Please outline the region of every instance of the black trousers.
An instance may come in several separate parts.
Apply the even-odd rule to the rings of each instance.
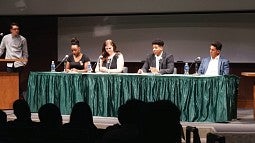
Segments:
[[[23,76],[22,78],[23,74],[22,73],[24,69],[24,66],[20,66],[22,67],[15,67],[17,68],[13,67],[7,67],[7,72],[15,72],[19,73],[19,98],[23,99],[24,98],[23,94],[24,90],[23,85]]]

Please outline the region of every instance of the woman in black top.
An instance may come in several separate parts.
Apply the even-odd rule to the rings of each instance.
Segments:
[[[82,53],[80,48],[79,41],[77,38],[72,38],[71,43],[71,48],[72,54],[69,55],[67,59],[66,68],[66,72],[86,72],[88,71],[87,66],[88,68],[88,64],[90,64],[90,60],[88,56],[87,55]]]

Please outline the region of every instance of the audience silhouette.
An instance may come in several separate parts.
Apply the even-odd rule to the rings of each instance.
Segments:
[[[61,113],[59,107],[52,103],[46,103],[39,108],[38,113],[40,123],[38,127],[39,132],[38,135],[38,141],[39,139],[40,143],[49,142],[59,143],[63,142],[62,138],[62,134],[61,130],[62,126],[62,118]]]
[[[16,119],[12,121],[8,121],[8,126],[13,127],[32,127],[37,125],[36,122],[32,121],[31,117],[31,113],[30,108],[27,102],[23,99],[18,99],[14,101],[13,106],[13,110],[14,114],[16,117]]]
[[[168,100],[158,100],[160,101],[151,102],[147,103],[144,110],[142,118],[141,126],[143,138],[143,142],[151,142],[170,143],[181,143],[182,129],[182,127],[180,123],[180,118],[181,112],[175,104]]]
[[[181,112],[175,104],[168,100],[160,100],[152,102],[146,102],[136,99],[130,99],[118,108],[118,119],[119,123],[108,127],[104,129],[103,134],[100,134],[100,130],[94,125],[92,111],[89,105],[85,102],[77,102],[72,109],[69,122],[64,124],[62,122],[62,116],[59,107],[52,103],[47,103],[41,106],[38,111],[38,115],[40,120],[37,124],[31,120],[31,112],[28,103],[23,99],[18,99],[13,104],[14,113],[17,118],[15,120],[7,122],[7,114],[0,109],[0,129],[6,124],[6,130],[0,130],[1,131],[0,137],[2,138],[0,141],[7,141],[11,143],[19,141],[32,142],[36,140],[36,142],[77,142],[100,143],[125,143],[140,142],[181,143],[182,131],[182,127],[180,121]],[[9,135],[15,133],[15,136]],[[19,130],[20,127],[23,130]]]
[[[141,138],[141,134],[139,126],[140,122],[140,120],[141,110],[145,103],[143,101],[135,99],[128,99],[125,104],[121,105],[118,109],[118,116],[119,124],[116,124],[112,126],[107,127],[106,132],[103,137],[102,139],[102,143],[122,143],[139,142],[139,141]]]
[[[23,142],[27,142],[28,143],[33,142],[33,128],[37,126],[37,123],[31,120],[31,113],[30,108],[27,102],[23,99],[18,99],[13,102],[13,112],[16,117],[16,119],[8,121],[6,127],[5,129],[4,127],[5,136],[5,140],[9,143]]]
[[[0,129],[5,127],[7,123],[7,115],[4,111],[0,109]]]
[[[94,123],[93,120],[92,110],[91,109],[89,105],[85,102],[77,102],[73,107],[70,115],[70,119],[69,123],[64,124],[63,127],[66,128],[73,129],[77,129],[74,131],[80,131],[86,133],[87,137],[89,138],[85,139],[86,136],[85,136],[80,140],[88,140],[88,142],[92,143],[96,141],[97,135],[97,128]]]
[[[61,113],[59,107],[58,108],[55,104],[51,103],[47,103],[43,105],[39,108],[38,113],[39,118],[40,122],[40,126],[42,127],[51,128],[58,128],[62,126],[62,118]]]
[[[0,109],[0,143],[8,143],[8,141],[9,143],[8,138],[6,134],[6,129],[7,119],[7,115],[4,111]]]

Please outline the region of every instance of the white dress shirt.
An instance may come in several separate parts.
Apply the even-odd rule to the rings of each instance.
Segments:
[[[161,51],[161,54],[159,56],[155,55],[156,61],[156,68],[159,72],[160,69],[159,68],[160,62],[159,62],[162,58],[163,51],[162,53]]]
[[[219,66],[218,68],[219,59],[219,55],[217,56],[213,59],[212,57],[210,61],[206,72],[205,75],[219,75],[218,70]]]

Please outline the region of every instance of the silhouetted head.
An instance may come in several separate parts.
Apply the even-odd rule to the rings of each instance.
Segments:
[[[140,123],[139,119],[139,115],[140,117],[142,111],[141,111],[143,106],[144,106],[145,103],[143,101],[136,99],[130,99],[126,101],[125,104],[121,105],[118,109],[118,118],[119,122],[121,125],[130,124],[138,125]]]
[[[38,114],[40,121],[42,124],[43,125],[47,127],[60,127],[62,124],[62,118],[61,113],[59,107],[58,108],[55,104],[51,103],[47,103],[45,104],[39,108]]]
[[[17,118],[17,120],[30,120],[31,118],[31,113],[30,108],[27,102],[23,99],[19,99],[15,101],[14,101],[13,105],[13,109],[14,113]]]
[[[76,103],[73,107],[72,110],[70,117],[70,123],[74,125],[77,125],[81,127],[93,126],[94,125],[93,121],[93,117],[91,109],[89,105],[85,102],[80,102]]]
[[[158,100],[160,101],[151,102],[147,104],[144,114],[142,124],[142,128],[143,134],[145,141],[156,141],[164,143],[165,142],[177,142],[181,140],[182,132],[182,128],[180,122],[180,118],[181,112],[177,106],[169,100]]]

